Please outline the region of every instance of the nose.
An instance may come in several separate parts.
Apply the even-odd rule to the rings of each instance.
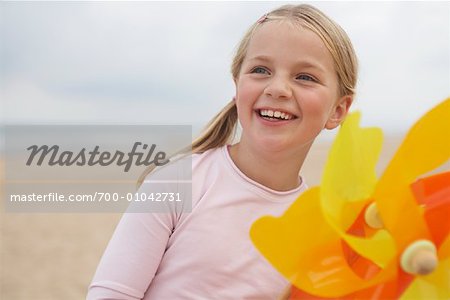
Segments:
[[[280,75],[281,76],[273,76],[269,82],[268,83],[264,91],[266,95],[268,95],[274,98],[275,99],[290,99],[292,96],[292,90],[290,84],[289,79],[284,77]]]

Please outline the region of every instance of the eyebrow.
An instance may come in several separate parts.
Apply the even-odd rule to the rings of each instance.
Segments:
[[[325,72],[325,69],[319,64],[308,61],[299,61],[295,63],[296,68],[298,66],[299,66],[307,68],[313,68],[318,70],[322,72]],[[272,62],[271,58],[267,56],[261,55],[260,56],[256,56],[249,59],[249,61],[261,61],[268,62],[268,63]]]

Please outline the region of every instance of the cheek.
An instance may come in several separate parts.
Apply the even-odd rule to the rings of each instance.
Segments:
[[[247,97],[245,89],[242,88],[242,86],[238,86],[236,89],[236,93],[235,97],[236,105],[239,113],[242,108],[243,105],[245,105]]]
[[[240,81],[239,81],[237,86],[236,89],[236,98],[242,101],[248,102],[256,99],[258,95],[257,94],[259,90],[258,86],[248,80],[242,80]]]
[[[239,122],[243,128],[246,128],[250,121],[252,117],[254,104],[255,104],[257,97],[254,86],[247,81],[243,80],[238,82],[236,89],[236,100],[235,98],[237,109]]]
[[[334,98],[330,94],[326,93],[313,93],[309,95],[304,95],[301,102],[300,106],[303,113],[305,117],[314,118],[318,122],[323,122],[327,120],[332,110]]]

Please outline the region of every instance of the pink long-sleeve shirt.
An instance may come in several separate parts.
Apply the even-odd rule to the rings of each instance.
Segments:
[[[304,183],[292,191],[281,192],[270,189],[250,179],[239,170],[229,156],[227,146],[192,155],[192,212],[183,212],[175,208],[166,213],[125,213],[117,227],[104,253],[88,291],[87,299],[151,299],[164,300],[187,299],[234,299],[277,299],[288,283],[254,247],[249,237],[249,231],[253,222],[264,215],[281,215],[306,187]],[[179,172],[176,162],[163,168],[167,172]],[[152,185],[144,183],[139,191],[148,193],[152,192]],[[158,171],[147,178],[158,179]]]

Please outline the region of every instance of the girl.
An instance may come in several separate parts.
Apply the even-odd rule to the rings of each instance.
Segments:
[[[254,221],[264,215],[281,215],[306,187],[299,173],[311,145],[322,129],[335,129],[345,117],[353,100],[357,69],[356,57],[348,37],[340,27],[318,10],[308,5],[286,5],[261,17],[247,32],[240,44],[232,64],[232,73],[236,88],[235,98],[214,118],[203,135],[192,143],[192,213],[180,212],[179,208],[171,208],[169,213],[125,213],[102,258],[89,290],[87,299],[277,299],[288,284],[254,248],[249,238],[249,229]],[[229,146],[238,118],[242,128],[242,135],[238,143]],[[178,161],[160,169],[176,172]],[[143,183],[140,192],[151,192],[150,184]],[[155,171],[149,177],[156,180],[161,172]]]

